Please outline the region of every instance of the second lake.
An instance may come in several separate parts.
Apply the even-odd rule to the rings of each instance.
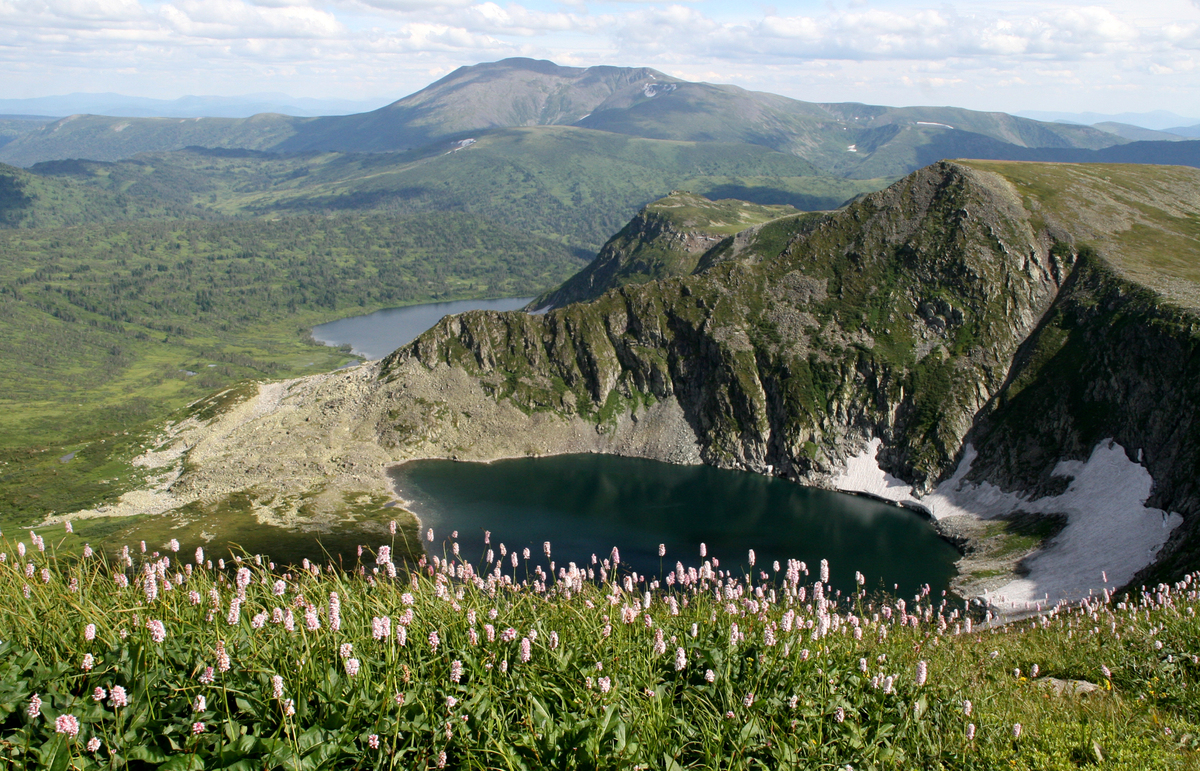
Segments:
[[[504,311],[522,308],[531,301],[532,297],[485,300],[468,300],[417,305],[381,310],[370,314],[342,319],[317,326],[312,329],[312,336],[316,341],[333,346],[349,344],[353,352],[370,360],[380,359],[413,340],[445,316],[478,309]]]

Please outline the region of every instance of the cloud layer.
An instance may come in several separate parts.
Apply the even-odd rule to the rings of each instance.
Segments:
[[[1088,109],[1107,112],[1164,108],[1200,113],[1200,0],[1150,0],[1137,4],[1026,3],[1016,0],[950,5],[905,0],[765,10],[711,0],[685,3],[568,1],[541,5],[453,0],[0,0],[0,97],[31,97],[71,91],[115,91],[167,98],[189,93],[284,91],[299,96],[399,98],[459,65],[513,56],[548,58],[563,64],[649,65],[682,77],[737,84],[815,101],[848,100],[896,104],[943,103],[983,109]]]

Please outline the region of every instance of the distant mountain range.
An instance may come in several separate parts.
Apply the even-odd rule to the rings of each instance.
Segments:
[[[376,110],[340,116],[298,117],[269,112],[246,118],[196,117],[191,118],[74,116],[39,125],[9,120],[0,125],[0,161],[24,167],[42,161],[72,158],[113,161],[149,151],[172,151],[191,146],[278,152],[394,152],[442,146],[448,149],[488,133],[520,127],[563,127],[656,140],[750,145],[805,159],[821,174],[859,179],[898,176],[942,158],[967,157],[1018,160],[1091,160],[1186,163],[1195,153],[1176,142],[1137,142],[1140,147],[1119,150],[1136,138],[1095,127],[1038,121],[1010,115],[944,107],[897,108],[850,103],[816,104],[730,86],[683,81],[648,68],[599,67],[575,68],[529,59],[511,59],[461,68],[413,94]]]
[[[1020,116],[1046,122],[1067,122],[1085,125],[1094,125],[1102,123],[1118,123],[1153,130],[1171,133],[1177,133],[1190,131],[1200,133],[1200,117],[1187,117],[1165,110],[1158,110],[1153,112],[1108,114],[1092,112],[1022,111],[1013,114]],[[1191,133],[1184,136],[1196,136],[1198,133]]]
[[[383,100],[354,100],[295,97],[279,93],[261,93],[233,96],[202,96],[190,95],[171,100],[131,96],[114,93],[72,93],[64,95],[18,99],[0,99],[0,115],[21,115],[59,117],[81,114],[88,114],[118,117],[170,117],[179,118],[212,117],[244,118],[263,113],[275,113],[304,117],[358,113],[376,108]]]

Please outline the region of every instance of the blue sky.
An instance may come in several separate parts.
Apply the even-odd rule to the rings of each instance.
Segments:
[[[963,3],[910,0],[867,0],[746,4],[719,0],[646,2],[423,0],[0,0],[0,98],[34,97],[78,91],[110,91],[167,99],[189,94],[229,95],[271,91],[311,97],[393,100],[462,65],[514,56],[543,58],[570,65],[645,65],[685,79],[728,83],[812,101],[857,101],[895,105],[944,104],[987,110],[1146,111],[1164,108],[1188,116],[1200,116],[1200,0],[1141,0],[1137,3],[1003,0]]]

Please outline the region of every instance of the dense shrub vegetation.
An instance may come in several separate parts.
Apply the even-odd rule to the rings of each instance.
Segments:
[[[1002,625],[972,622],[937,595],[896,598],[833,589],[821,567],[800,564],[724,566],[708,558],[696,569],[678,564],[662,579],[626,573],[616,552],[585,566],[555,564],[549,543],[544,556],[494,543],[478,566],[463,562],[453,537],[433,546],[445,554],[409,567],[392,563],[390,545],[366,550],[359,565],[346,570],[314,562],[285,568],[256,555],[223,562],[173,543],[103,559],[58,557],[47,529],[22,543],[5,541],[0,583],[0,757],[17,767],[80,768],[994,768],[1059,769],[1100,762],[1123,768],[1166,768],[1193,764],[1199,709],[1194,577],[1120,600],[1101,597]],[[1098,687],[1081,696],[1069,680],[1087,681]]]

